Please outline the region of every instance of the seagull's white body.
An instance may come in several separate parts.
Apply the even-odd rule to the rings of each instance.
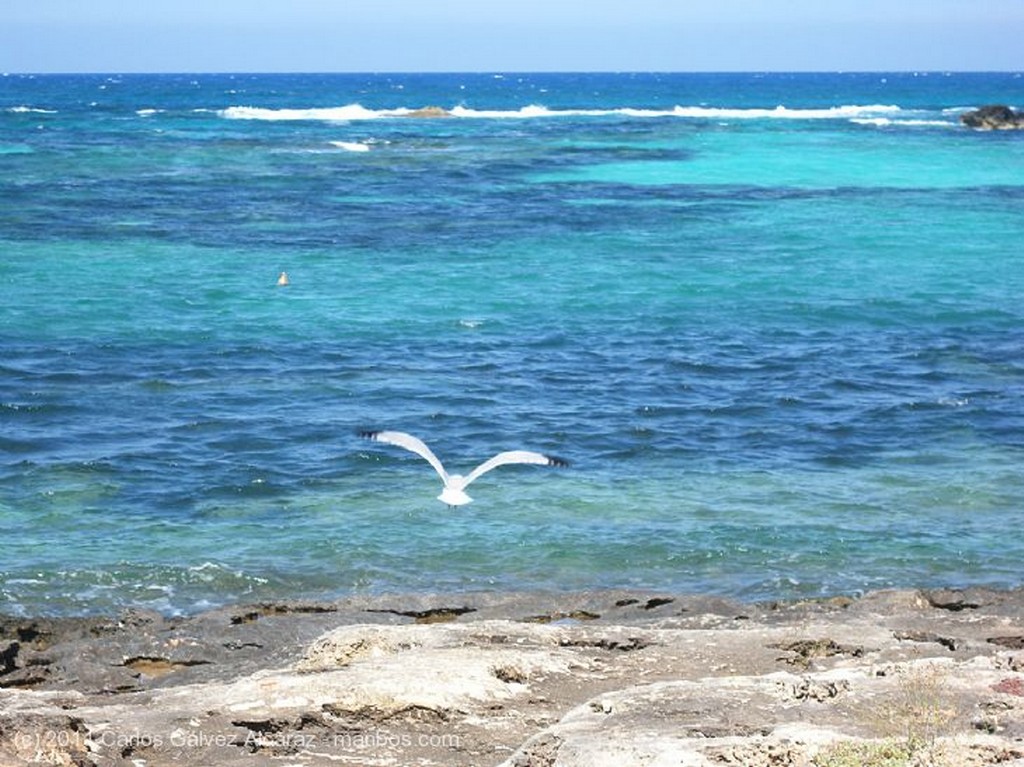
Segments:
[[[532,464],[564,467],[568,465],[566,461],[540,453],[522,450],[507,451],[498,454],[478,466],[466,476],[448,473],[439,459],[423,441],[407,433],[394,431],[377,431],[373,432],[361,432],[360,436],[387,444],[401,447],[418,455],[427,460],[440,476],[443,482],[443,489],[437,499],[451,507],[465,505],[473,500],[465,491],[466,487],[483,474],[499,466],[507,464]]]

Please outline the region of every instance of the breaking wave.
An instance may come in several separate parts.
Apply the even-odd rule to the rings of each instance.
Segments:
[[[854,118],[850,121],[856,124],[879,127],[902,126],[933,127],[955,127],[956,123],[950,120],[905,119],[895,119],[884,117],[871,117],[869,118]]]
[[[366,152],[370,151],[370,147],[367,143],[342,141],[331,141],[330,144],[339,149],[352,152]]]
[[[394,118],[447,117],[473,119],[526,119],[572,117],[601,117],[618,116],[636,118],[682,118],[719,120],[772,119],[806,120],[878,120],[900,114],[903,110],[897,105],[849,105],[824,108],[792,108],[781,106],[770,108],[731,108],[700,106],[675,106],[670,109],[651,109],[626,107],[611,109],[552,109],[541,105],[533,104],[510,110],[481,110],[459,105],[446,110],[430,108],[429,115],[419,108],[369,109],[357,103],[342,106],[306,108],[268,108],[248,106],[231,106],[219,111],[219,116],[228,119],[279,121],[336,121],[340,122]]]
[[[4,111],[15,114],[57,114],[57,110],[38,108],[23,105],[5,108]]]

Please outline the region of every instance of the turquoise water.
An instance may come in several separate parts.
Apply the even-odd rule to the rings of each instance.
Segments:
[[[994,101],[1024,107],[1024,81],[1015,74],[729,75],[6,76],[0,84],[0,613],[71,614],[139,605],[175,613],[233,601],[392,591],[637,588],[711,592],[746,599],[826,595],[889,587],[1021,584],[1024,438],[1024,133],[974,133],[957,124],[962,110]],[[521,446],[565,457],[571,468],[502,467],[472,485],[473,504],[451,511],[435,500],[440,484],[426,463],[398,449],[358,439],[358,429],[413,431],[432,445],[451,470],[463,472],[497,451]],[[430,104],[453,111],[452,118],[418,119],[407,112]]]

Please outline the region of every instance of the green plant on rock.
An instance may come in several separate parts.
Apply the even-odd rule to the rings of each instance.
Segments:
[[[945,747],[937,739],[953,733],[959,714],[958,707],[949,690],[947,673],[936,663],[912,668],[900,677],[895,692],[873,709],[869,717],[883,739],[871,741],[840,741],[822,749],[812,762],[817,767],[917,767],[924,765],[943,767],[949,763]]]
[[[895,694],[878,709],[880,728],[885,735],[902,739],[917,750],[932,747],[938,737],[952,733],[958,714],[957,706],[949,690],[948,673],[938,664],[928,664],[912,668],[900,678]]]
[[[883,741],[842,741],[829,745],[816,756],[813,763],[816,767],[909,767],[914,751],[909,743],[888,739]]]

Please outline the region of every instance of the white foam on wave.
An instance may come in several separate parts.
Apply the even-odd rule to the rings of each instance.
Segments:
[[[823,108],[802,109],[779,106],[772,108],[728,108],[701,106],[675,106],[670,109],[652,109],[628,107],[609,109],[551,109],[542,105],[530,104],[517,109],[503,110],[473,109],[460,104],[447,111],[450,117],[472,119],[535,119],[540,118],[621,116],[635,118],[680,118],[724,120],[773,119],[805,120],[822,119],[870,119],[901,113],[901,107],[894,105],[847,105]],[[220,116],[229,119],[280,121],[349,121],[416,116],[419,110],[406,107],[391,109],[373,110],[356,103],[335,107],[297,108],[283,108],[277,109],[246,106],[231,106],[219,111]]]
[[[51,110],[26,106],[18,106],[10,107],[4,110],[10,113],[23,114],[29,113],[34,114],[57,114],[57,110]]]
[[[222,117],[229,119],[264,120],[269,121],[300,121],[304,120],[327,121],[343,121],[377,119],[383,117],[407,115],[411,110],[406,109],[394,110],[373,110],[367,109],[358,104],[350,104],[345,106],[301,109],[291,108],[276,109],[242,106],[234,106],[221,110],[218,114]]]
[[[938,120],[912,119],[896,119],[881,117],[873,118],[854,118],[850,121],[855,124],[879,127],[903,126],[920,127],[957,127],[951,121]]]
[[[343,150],[351,152],[366,152],[370,151],[370,146],[366,143],[342,141],[329,141],[330,145]]]
[[[796,109],[779,106],[772,108],[727,108],[700,106],[675,106],[671,109],[653,109],[626,107],[611,109],[572,109],[554,110],[538,105],[531,105],[515,110],[475,110],[460,106],[453,108],[450,112],[451,116],[473,118],[523,118],[593,116],[597,117],[618,116],[641,118],[658,118],[673,117],[701,119],[850,119],[866,115],[891,114],[900,112],[901,108],[894,105],[853,105],[814,109]]]
[[[674,116],[711,119],[793,119],[798,120],[821,119],[853,119],[902,112],[901,108],[895,105],[848,105],[824,108],[796,109],[780,105],[772,109],[760,108],[734,109],[736,108],[690,107],[677,106],[673,111]]]
[[[599,116],[610,112],[606,110],[552,110],[540,105],[532,104],[516,110],[476,110],[461,105],[452,108],[449,113],[454,117],[482,119],[527,119],[545,117],[572,116],[588,115]]]

